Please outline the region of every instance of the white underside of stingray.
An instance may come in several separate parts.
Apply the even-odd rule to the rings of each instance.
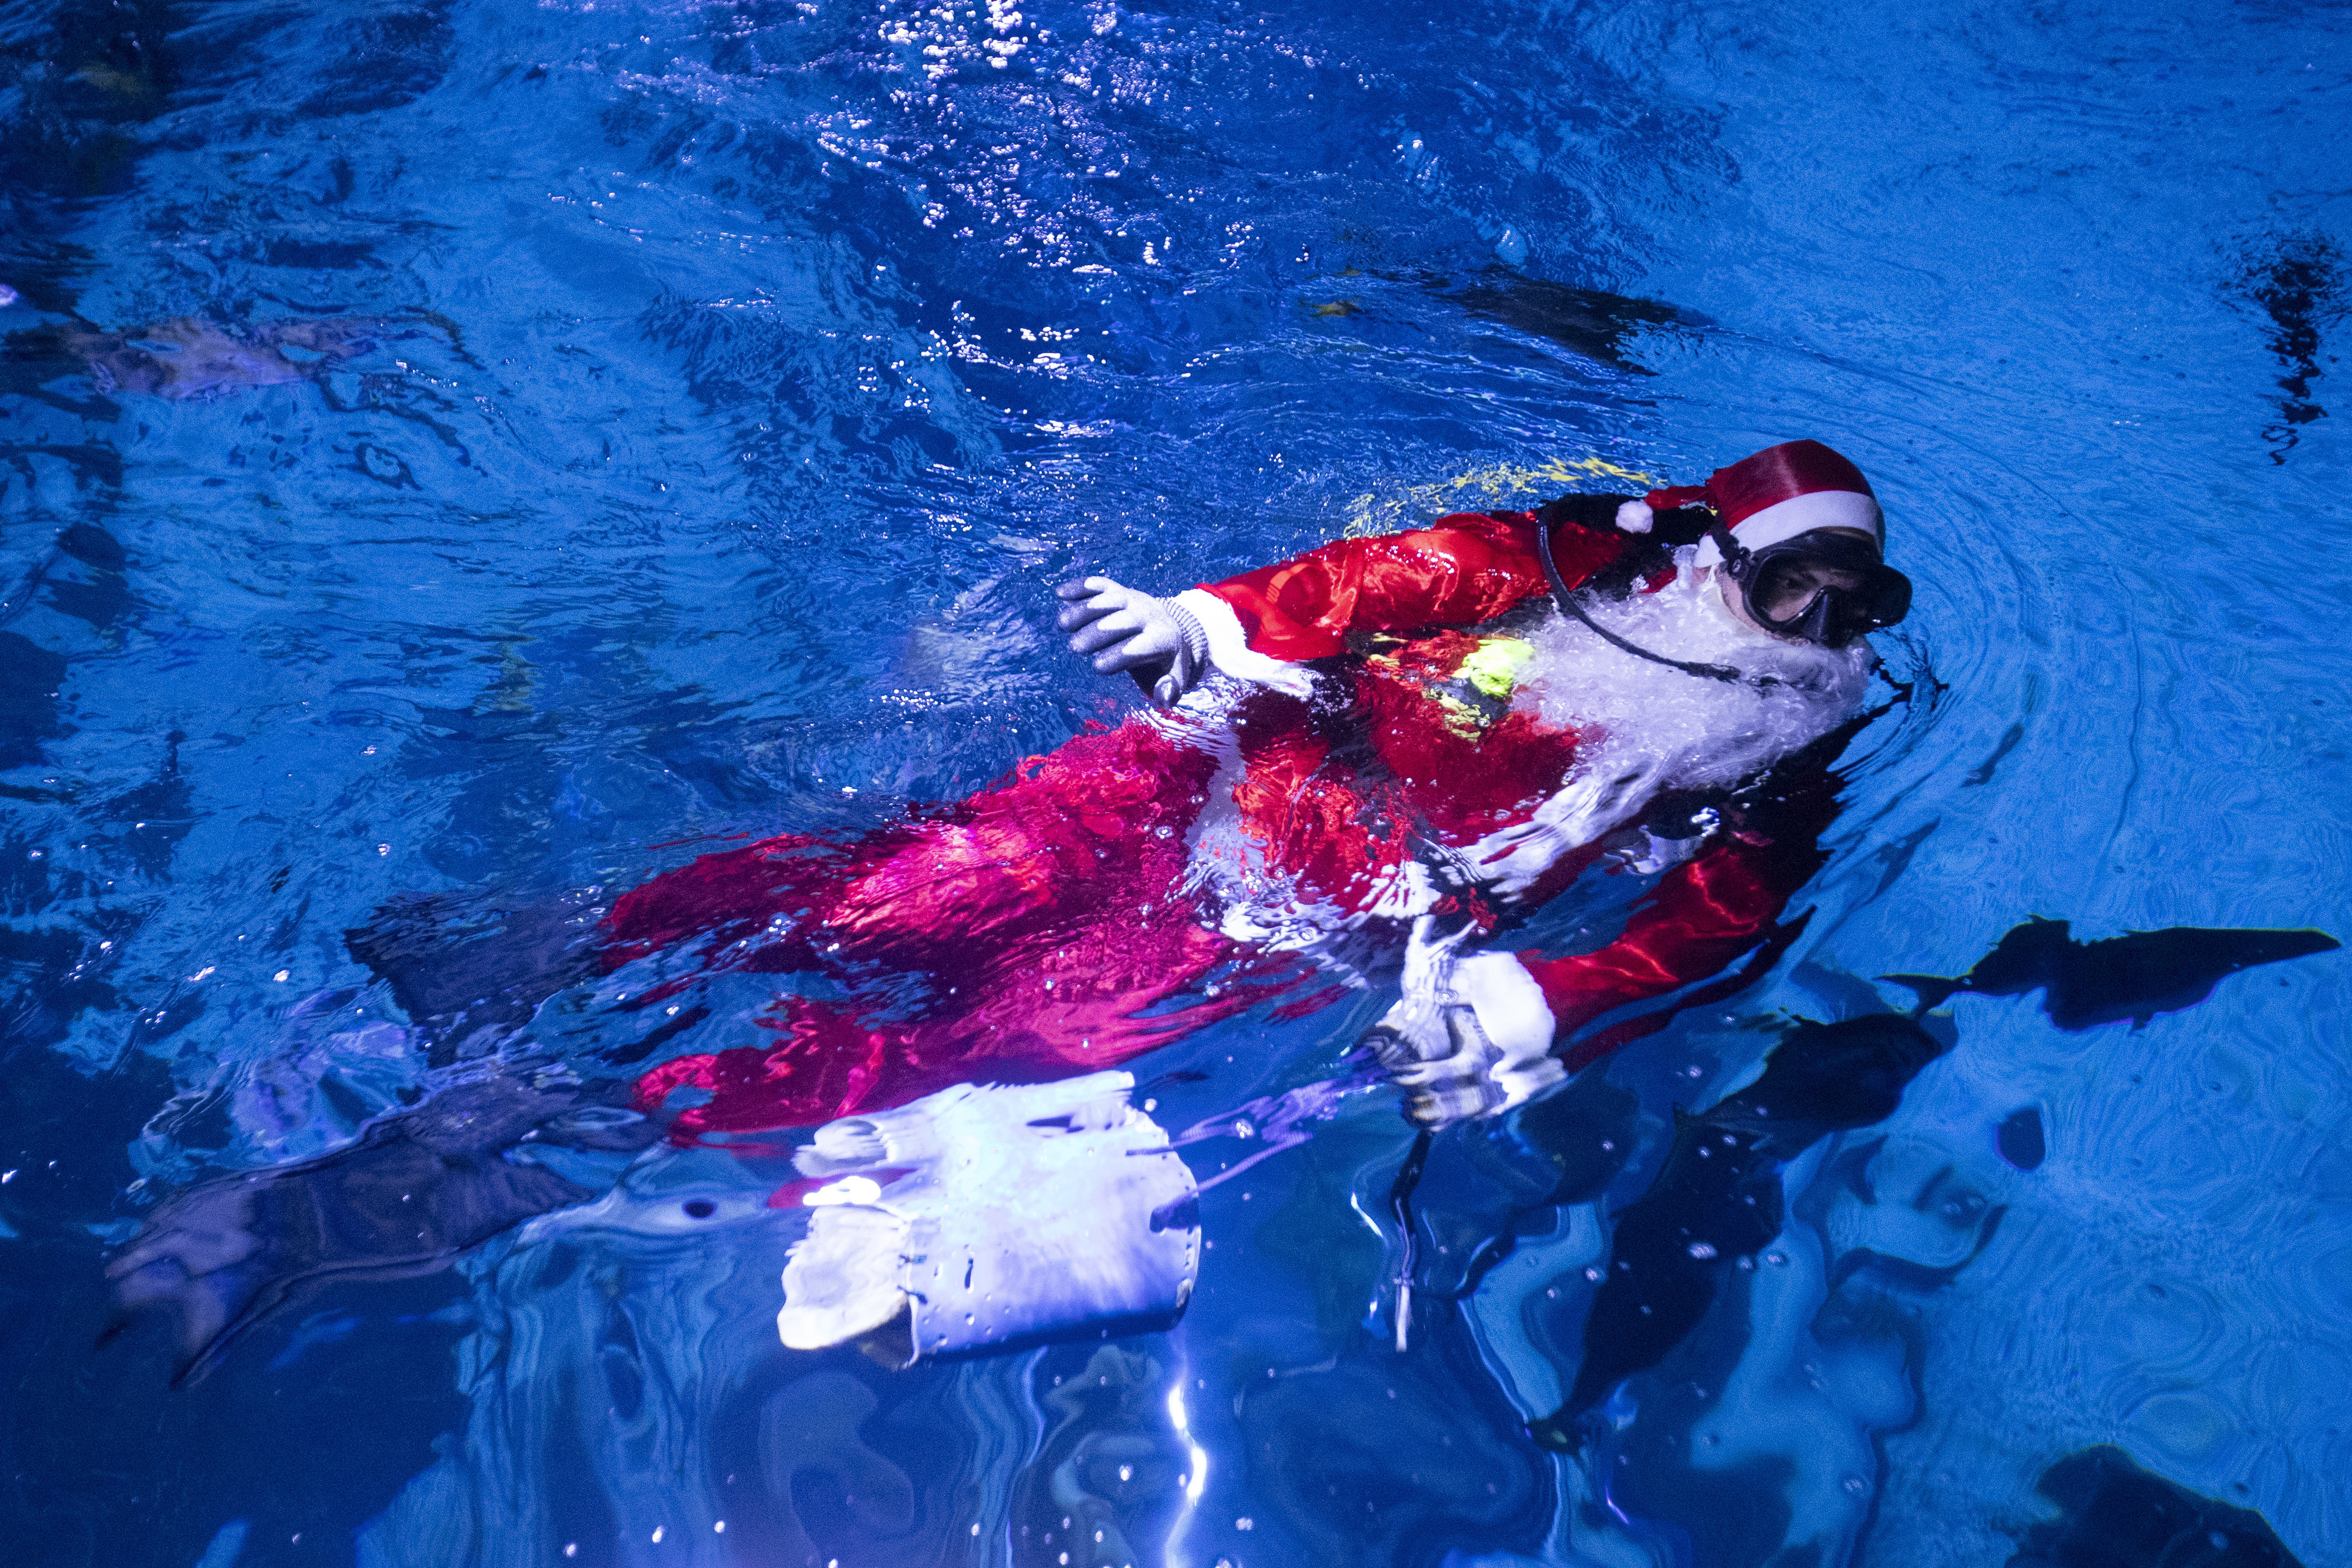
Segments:
[[[785,1347],[812,1351],[856,1340],[902,1363],[1120,1320],[1172,1320],[1191,1299],[1201,1253],[1193,1176],[1160,1126],[1129,1103],[1132,1076],[1110,1071],[1048,1084],[1014,1087],[957,1086],[887,1112],[827,1123],[795,1159],[804,1176],[831,1179],[802,1199],[812,1211],[810,1233],[788,1253],[778,1329]]]

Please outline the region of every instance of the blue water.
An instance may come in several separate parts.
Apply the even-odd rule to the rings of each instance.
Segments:
[[[1936,1024],[1956,1040],[1880,1125],[1831,1138],[1782,1174],[1790,1220],[1764,1265],[1613,1405],[1608,1441],[1564,1458],[1520,1433],[1561,1397],[1610,1219],[1655,1177],[1674,1114],[1737,1087],[1784,1023],[1909,1006],[1887,972],[1959,973],[2032,914],[2093,938],[2168,925],[2347,928],[2345,421],[2330,416],[2351,281],[2346,12],[2273,5],[1289,7],[803,3],[439,5],[50,0],[0,7],[0,759],[5,1097],[0,1099],[0,1472],[12,1562],[46,1564],[971,1563],[1992,1563],[2053,1511],[2037,1478],[2103,1443],[2187,1492],[2259,1512],[2303,1564],[2352,1564],[2352,1108],[2341,954],[2254,969],[2188,1009],[2068,1033],[2032,998],[1958,998]],[[1378,1095],[1204,1202],[1202,1289],[1174,1331],[899,1372],[777,1347],[778,1224],[505,1234],[435,1274],[342,1283],[266,1322],[184,1388],[164,1338],[116,1336],[100,1268],[166,1189],[326,1152],[432,1081],[341,935],[399,894],[491,889],[516,900],[632,885],[718,834],[863,828],[971,789],[1134,702],[1057,646],[1050,587],[1080,569],[1170,589],[1459,507],[1534,503],[1591,456],[1684,482],[1770,441],[1824,439],[1873,476],[1918,609],[1885,652],[1913,693],[1859,742],[1804,935],[1761,985],[1623,1053],[1638,1152],[1602,1197],[1533,1218],[1517,1254],[1399,1354],[1377,1309],[1397,1250],[1384,1203],[1411,1133]],[[1383,1004],[1373,997],[1292,1023],[1243,1017],[1138,1065],[1205,1074],[1167,1092],[1179,1122],[1321,1076]],[[122,333],[174,365],[301,321],[367,321],[243,370],[99,374],[39,333]],[[1465,1154],[1423,1186],[1431,1244],[1475,1244],[1508,1206]],[[709,1152],[663,1165],[640,1190],[767,1191],[773,1171]],[[718,1049],[765,994],[751,988],[664,1051]],[[2032,1106],[2047,1136],[2033,1169],[2002,1158],[1994,1129]],[[614,1026],[583,1008],[539,1026],[586,1061]]]

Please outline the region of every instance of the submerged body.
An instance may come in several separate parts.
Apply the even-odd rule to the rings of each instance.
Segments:
[[[286,385],[312,379],[352,358],[373,351],[388,336],[407,335],[393,323],[378,319],[343,318],[265,321],[239,328],[225,326],[196,317],[182,315],[121,331],[109,331],[79,320],[11,333],[0,349],[0,364],[29,393],[68,367],[79,367],[100,396],[142,395],[182,402],[209,402],[253,389]]]
[[[1707,977],[1759,944],[1819,859],[1813,841],[1834,808],[1822,767],[1759,780],[1854,716],[1874,663],[1866,645],[1825,649],[1770,637],[1730,615],[1694,553],[1562,503],[1544,513],[1457,514],[1407,535],[1342,541],[1175,600],[1204,632],[1210,676],[1181,701],[1025,761],[998,788],[845,844],[788,836],[705,857],[623,895],[605,922],[607,967],[691,944],[712,967],[822,973],[847,994],[840,1005],[782,998],[767,1024],[782,1040],[664,1062],[640,1083],[649,1105],[683,1085],[709,1092],[677,1119],[682,1133],[800,1124],[886,1106],[968,1078],[1046,1078],[1108,1067],[1182,1032],[1276,996],[1304,1011],[1397,963],[1416,922],[1441,921],[1482,938],[1558,895],[1601,862],[1666,876],[1614,942],[1579,955],[1485,951],[1453,956],[1447,985],[1489,1035],[1580,1066],[1638,1029],[1570,1045],[1570,1035],[1602,1014]],[[1593,613],[1676,655],[1736,663],[1748,679],[1710,682],[1626,654],[1554,610],[1538,536]]]

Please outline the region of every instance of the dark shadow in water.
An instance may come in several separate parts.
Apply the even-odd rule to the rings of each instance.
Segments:
[[[1781,1038],[1757,1082],[1698,1116],[1676,1113],[1674,1144],[1651,1189],[1614,1217],[1612,1259],[1584,1325],[1583,1350],[1575,1384],[1559,1411],[1529,1426],[1538,1443],[1565,1450],[1580,1447],[1580,1418],[1627,1377],[1655,1366],[1704,1320],[1734,1271],[1747,1270],[1784,1222],[1780,1168],[1822,1137],[1873,1125],[1893,1113],[1910,1080],[1949,1047],[1910,1017],[1872,1013],[1832,1024],[1801,1022]],[[2221,978],[2246,967],[2336,948],[2336,939],[2317,931],[2168,929],[2081,945],[2069,939],[2065,922],[2032,919],[2014,928],[1962,979],[1891,976],[1921,993],[1921,1012],[1961,989],[2006,997],[2042,988],[2053,1023],[2069,1030],[2185,1008],[2205,999]],[[2008,1116],[1996,1134],[2001,1155],[2020,1170],[2038,1167],[2047,1154],[2041,1112],[2031,1106]],[[1967,1263],[1929,1270],[1857,1249],[1840,1267],[1901,1274],[1918,1288],[1936,1289]],[[1990,1209],[1978,1223],[1977,1251],[1989,1242],[2001,1215]]]
[[[1478,282],[1439,297],[1475,316],[1556,342],[1583,356],[1620,369],[1651,373],[1625,355],[1625,341],[1644,328],[1701,325],[1696,318],[1665,304],[1497,271]]]
[[[56,543],[55,568],[47,578],[49,605],[61,612],[80,620],[101,634],[112,632],[130,609],[131,598],[126,578],[127,554],[111,534],[94,523],[78,523],[62,529]],[[119,465],[114,477],[119,485]]]
[[[389,984],[403,1012],[428,1036],[428,1066],[438,1067],[486,1051],[492,1043],[519,1030],[550,996],[598,972],[594,939],[602,909],[585,893],[551,899],[509,899],[486,891],[397,894],[373,912],[365,925],[343,933],[351,956]]]
[[[2327,415],[2311,398],[2311,383],[2322,375],[2318,353],[2322,323],[2345,310],[2343,256],[2333,241],[2322,235],[2305,234],[2284,240],[2270,256],[2252,261],[2242,285],[2248,298],[2270,317],[2266,343],[2285,371],[2277,383],[2284,392],[2278,420],[2263,430],[2274,464],[2284,464],[2286,453],[2299,443],[2298,427]]]
[[[2341,945],[2325,932],[2310,929],[2231,929],[2173,927],[2084,943],[2071,939],[2068,922],[2034,917],[2005,933],[1990,953],[1958,979],[1922,975],[1886,975],[1918,994],[1923,1012],[1961,993],[2010,998],[2042,989],[2045,1010],[2055,1027],[2071,1032],[2128,1019],[2137,1027],[2158,1013],[2180,1010],[2205,1000],[2219,981],[2243,969],[2336,949]]]
[[[200,1377],[240,1335],[271,1313],[334,1282],[415,1278],[445,1269],[458,1254],[530,1218],[594,1196],[541,1166],[507,1160],[506,1152],[526,1141],[601,1150],[642,1148],[659,1137],[660,1126],[631,1111],[628,1083],[583,1084],[562,1075],[543,1085],[512,1074],[448,1088],[416,1109],[372,1124],[356,1144],[320,1158],[201,1184],[159,1206],[136,1240],[107,1266],[121,1308],[100,1343],[121,1333],[133,1315],[153,1308],[173,1320],[181,1362],[175,1384]]]
[[[2059,1519],[2028,1527],[2019,1537],[2019,1549],[2007,1568],[2299,1568],[2297,1562],[2260,1514],[2195,1494],[2139,1467],[2120,1448],[2104,1445],[2070,1455],[2044,1470],[2036,1490],[2063,1511]]]
[[[66,657],[37,644],[18,633],[0,630],[0,769],[13,768],[41,760],[42,742],[67,734],[60,710],[60,691],[68,667]]]
[[[8,102],[0,114],[0,194],[18,218],[17,234],[39,235],[56,226],[40,221],[58,198],[71,201],[127,191],[142,150],[138,129],[164,112],[182,76],[171,37],[189,18],[162,0],[69,0],[30,26],[12,30]]]
[[[376,113],[403,107],[438,87],[457,52],[456,32],[446,18],[446,3],[357,16],[338,31],[349,43],[344,54],[323,71],[317,89],[301,103],[297,112],[306,119]]]
[[[1948,1047],[1901,1014],[1876,1014],[1830,1024],[1801,1022],[1774,1048],[1758,1082],[1698,1116],[1676,1113],[1674,1143],[1657,1179],[1644,1195],[1615,1216],[1611,1260],[1585,1324],[1583,1352],[1575,1383],[1559,1412],[1530,1425],[1530,1434],[1545,1446],[1570,1451],[1580,1446],[1578,1420],[1625,1378],[1655,1365],[1702,1321],[1734,1270],[1752,1270],[1756,1255],[1780,1230],[1783,1220],[1780,1166],[1831,1133],[1871,1125],[1892,1113],[1911,1079]]]
[[[170,864],[178,843],[187,836],[202,815],[194,808],[193,788],[182,770],[179,750],[187,737],[176,728],[164,736],[165,754],[154,778],[105,800],[89,814],[96,822],[86,843],[109,858],[127,861],[150,883],[168,883]]]

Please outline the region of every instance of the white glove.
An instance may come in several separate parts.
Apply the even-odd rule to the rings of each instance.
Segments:
[[[1515,900],[1564,858],[1598,841],[1636,816],[1658,792],[1665,768],[1659,759],[1614,755],[1605,741],[1584,771],[1543,801],[1528,819],[1497,831],[1475,847],[1481,879],[1505,900]]]
[[[1171,705],[1194,687],[1207,671],[1209,649],[1205,631],[1192,614],[1173,602],[1132,591],[1106,577],[1090,577],[1058,587],[1057,594],[1067,605],[1057,616],[1057,628],[1071,634],[1068,644],[1075,653],[1091,655],[1091,664],[1100,674],[1134,670],[1157,701]]]
[[[1456,951],[1474,928],[1432,942],[1433,916],[1417,918],[1404,967],[1402,998],[1364,1038],[1392,1081],[1407,1092],[1405,1114],[1416,1125],[1434,1132],[1465,1120],[1494,1116],[1518,1105],[1567,1077],[1563,1064],[1550,1053],[1555,1023],[1532,975],[1509,953],[1480,952],[1461,957]]]

